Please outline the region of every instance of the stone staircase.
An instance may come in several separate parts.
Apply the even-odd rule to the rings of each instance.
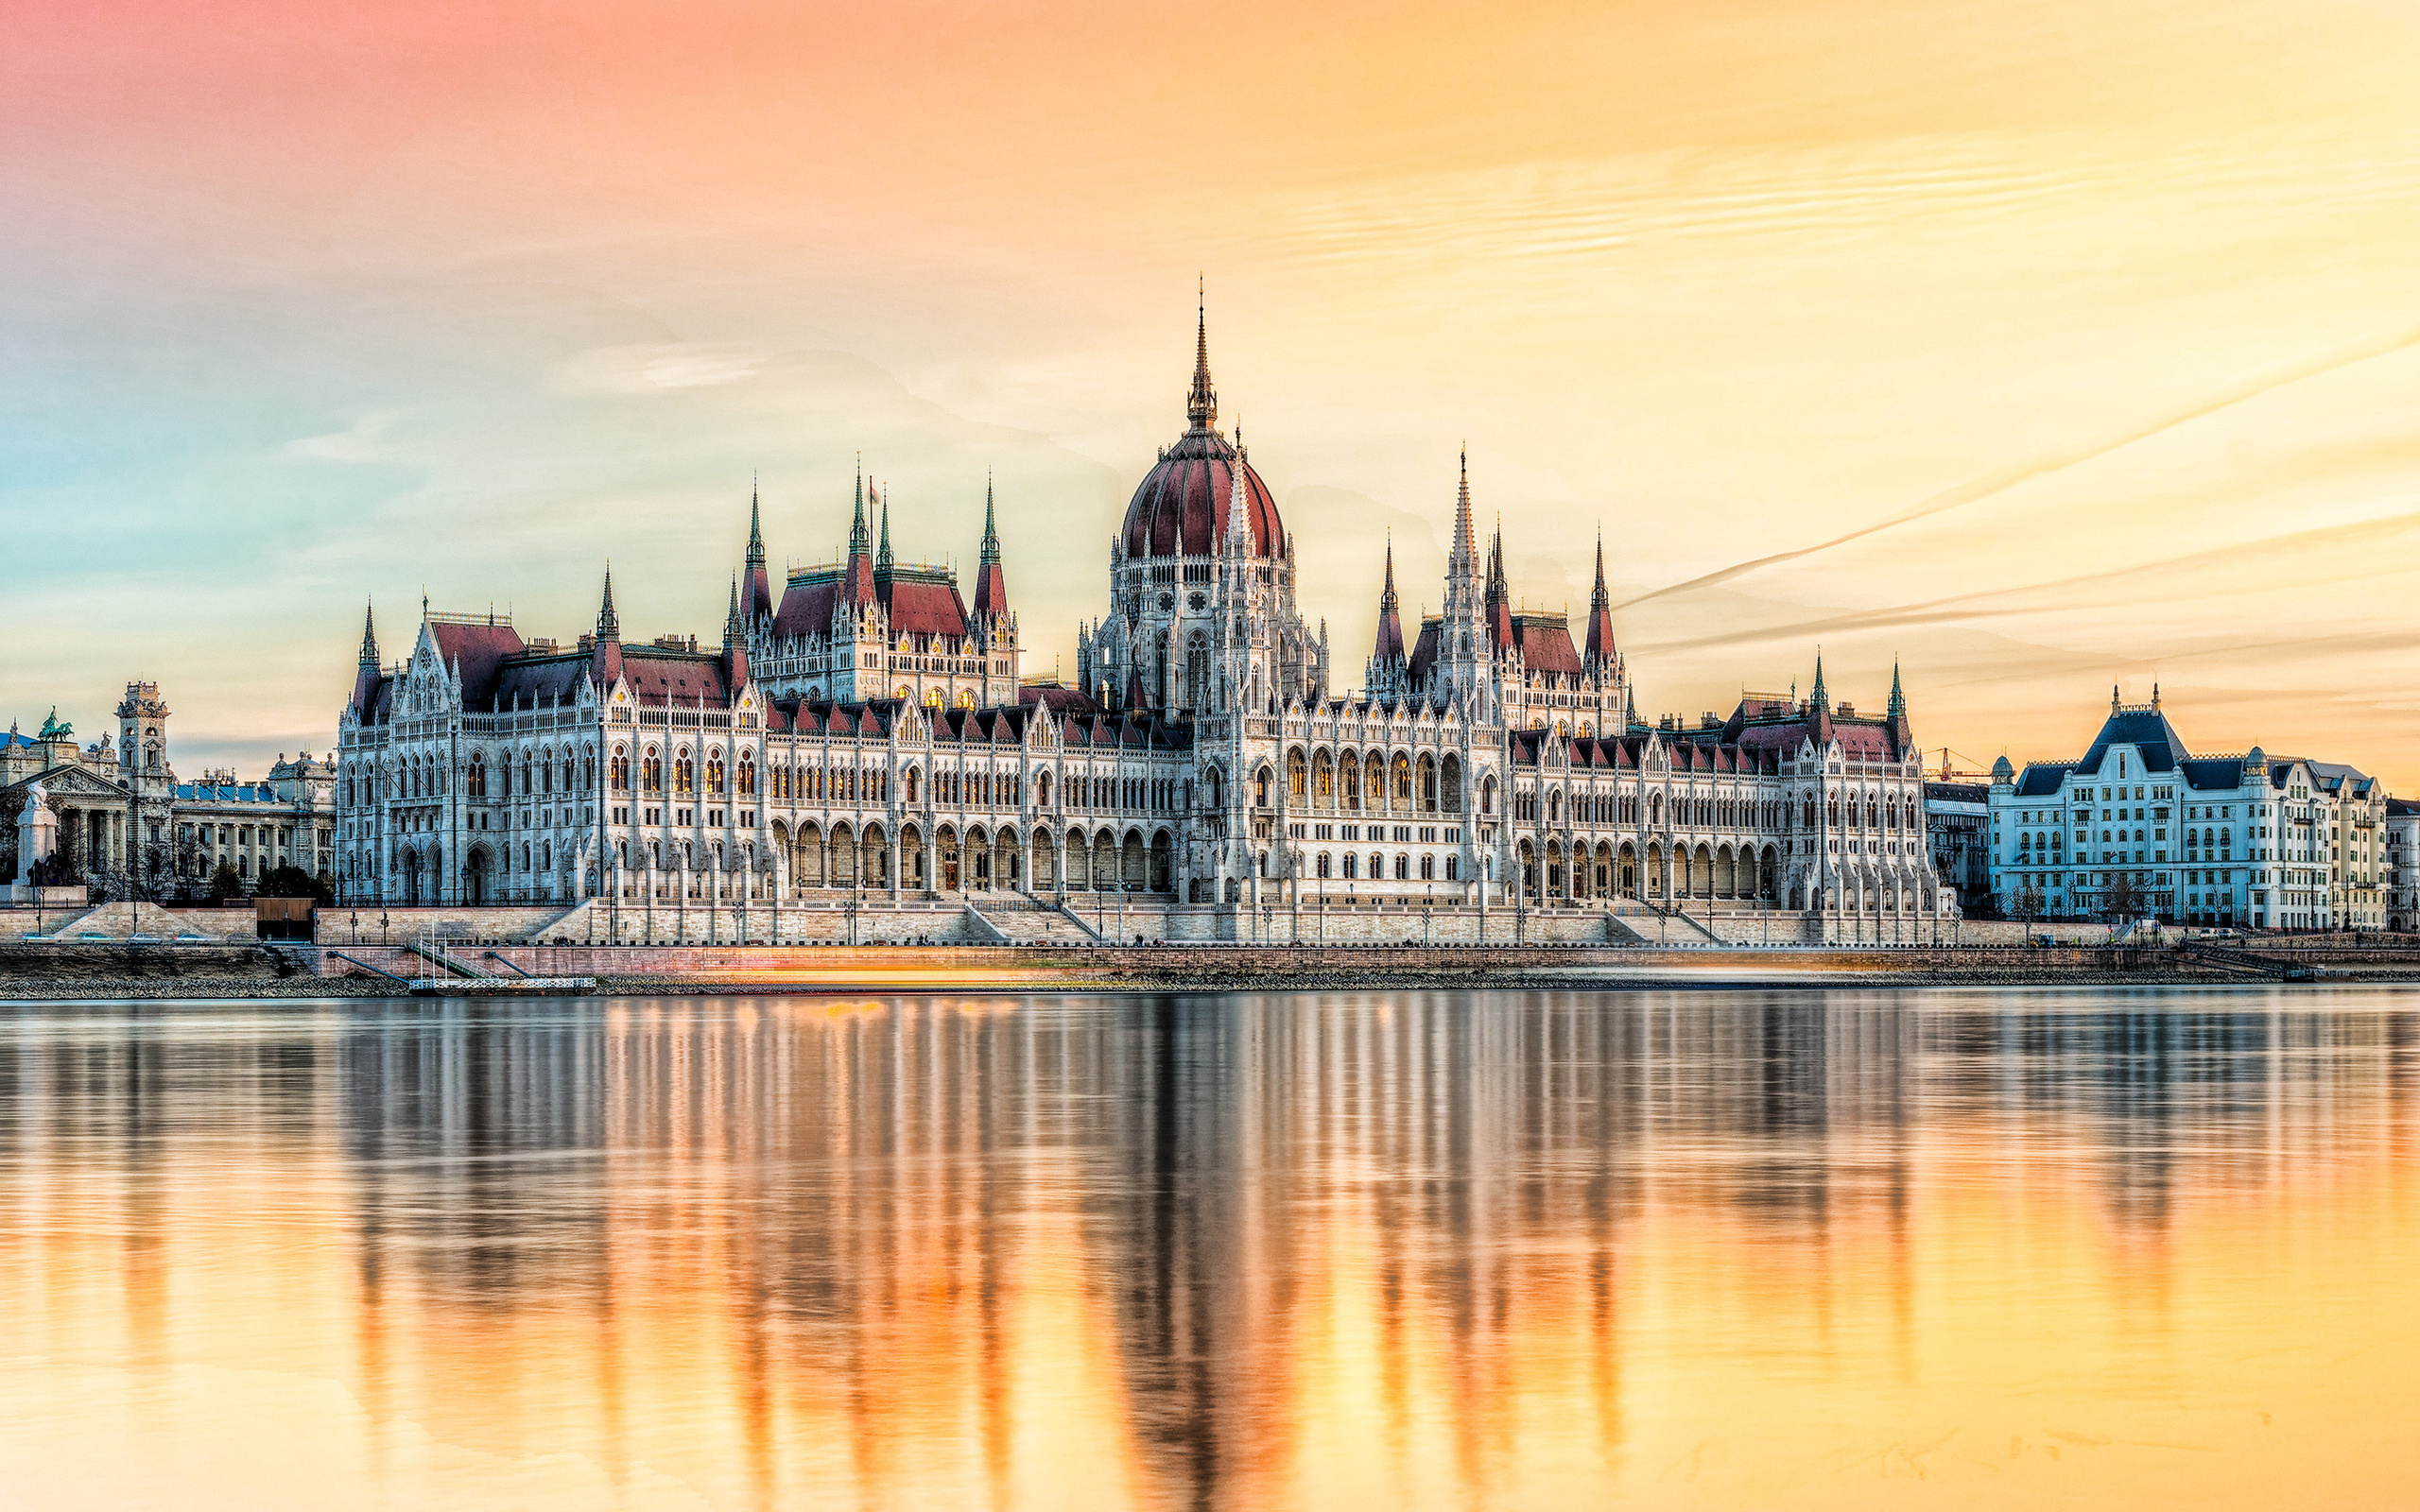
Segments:
[[[217,944],[231,940],[248,945],[256,942],[255,920],[249,909],[170,910],[155,903],[121,901],[99,904],[49,929],[49,936],[71,943],[89,936],[123,942],[137,935],[163,941],[199,937]]]
[[[1011,895],[987,898],[979,903],[970,902],[967,906],[969,938],[988,930],[999,942],[1020,944],[1083,945],[1097,942],[1095,932],[1057,906],[1028,897]]]

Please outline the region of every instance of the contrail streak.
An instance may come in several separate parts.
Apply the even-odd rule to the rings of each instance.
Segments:
[[[2420,327],[2382,335],[2288,369],[2249,376],[2184,410],[2166,415],[2122,435],[1966,482],[1928,497],[1902,513],[1807,546],[1755,558],[1648,593],[1615,607],[1622,610],[1663,597],[1721,584],[1761,569],[1832,549],[1886,530],[1975,503],[2040,477],[2068,470],[2277,389],[2420,344]]]
[[[2406,514],[2277,535],[2125,567],[2040,583],[1968,593],[1942,598],[1868,610],[1856,610],[1792,623],[1671,641],[1640,643],[1638,649],[1652,651],[1693,650],[1782,640],[1802,640],[1863,630],[2056,611],[2066,608],[2049,597],[2148,578],[2158,581],[2249,557],[2273,558],[2334,543],[2390,544],[2420,530],[2420,513]],[[2420,570],[2420,564],[2391,552],[2374,558],[2367,568],[2332,572],[2329,581],[2351,581]]]

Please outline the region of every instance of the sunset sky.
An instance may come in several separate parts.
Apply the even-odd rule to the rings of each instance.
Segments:
[[[2115,684],[2164,701],[2188,745],[2344,760],[2420,793],[2411,654],[2420,616],[2420,14],[2408,0],[1709,0],[1549,6],[809,6],[130,4],[18,0],[0,46],[0,576],[9,623],[0,711],[30,731],[52,705],[96,736],[125,679],[159,679],[175,711],[180,772],[331,746],[369,597],[389,658],[406,649],[419,607],[510,610],[527,634],[586,628],[609,557],[627,633],[717,636],[756,475],[775,560],[823,560],[845,540],[854,457],[890,486],[904,557],[971,558],[991,472],[1030,674],[1074,668],[1073,625],[1105,604],[1107,538],[1155,448],[1182,432],[1197,276],[1207,280],[1213,374],[1299,542],[1306,613],[1328,621],[1341,686],[1358,685],[1389,532],[1408,609],[1436,607],[1461,443],[1483,520],[1502,515],[1514,589],[1533,607],[1583,606],[1600,526],[1641,713],[1691,714],[1808,678],[1819,644],[1836,696],[1878,705],[1901,659],[1919,740],[1970,765],[2080,751]]]

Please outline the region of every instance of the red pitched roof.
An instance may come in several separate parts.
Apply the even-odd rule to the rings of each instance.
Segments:
[[[1531,670],[1552,673],[1576,675],[1582,671],[1582,662],[1570,636],[1567,624],[1561,616],[1547,617],[1515,614],[1512,620],[1525,666]]]
[[[427,627],[442,661],[449,668],[459,666],[465,708],[484,708],[492,701],[497,670],[506,658],[522,655],[526,648],[522,638],[510,625],[470,624],[434,621]]]
[[[675,653],[649,647],[625,645],[623,651],[623,676],[642,703],[694,703],[702,698],[707,706],[726,706],[730,700],[719,658],[700,653]]]

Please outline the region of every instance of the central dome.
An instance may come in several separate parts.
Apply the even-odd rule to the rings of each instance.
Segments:
[[[1120,534],[1121,546],[1128,557],[1210,556],[1232,529],[1249,530],[1248,554],[1263,558],[1283,556],[1286,539],[1280,517],[1267,485],[1236,448],[1214,428],[1218,406],[1206,366],[1206,321],[1197,328],[1197,362],[1187,406],[1189,429],[1142,480],[1131,501]],[[1228,519],[1237,470],[1243,477],[1243,521]]]

